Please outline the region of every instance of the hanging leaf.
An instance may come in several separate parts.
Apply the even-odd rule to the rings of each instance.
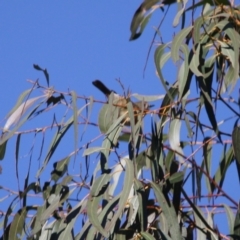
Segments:
[[[57,180],[62,177],[66,172],[68,168],[68,164],[70,160],[70,157],[69,156],[59,161],[54,163],[53,165],[54,169],[51,173],[51,179],[55,181],[55,182],[59,181]]]
[[[180,115],[178,115],[171,121],[170,126],[168,137],[169,137],[169,142],[171,149],[175,151],[176,156],[181,164],[182,163],[184,162],[182,155],[184,155],[183,152],[183,151],[180,145],[180,136],[181,124]]]
[[[232,141],[234,153],[236,159],[239,164],[240,164],[240,143],[239,145],[240,141],[240,127],[236,126],[238,127],[235,127],[232,133]]]
[[[35,64],[33,64],[33,66],[35,69],[43,72],[45,76],[47,82],[48,88],[49,86],[49,75],[47,69],[42,69],[39,65]]]
[[[233,233],[234,239],[239,239],[240,237],[240,209],[238,204],[238,208],[235,216],[234,226],[234,230]]]
[[[133,40],[134,40],[140,37],[143,31],[151,16],[151,12],[149,13],[147,13],[155,4],[159,2],[159,0],[144,0],[144,1],[139,7],[136,11],[132,19],[130,28],[131,32],[130,41]],[[145,15],[147,16],[144,16]]]

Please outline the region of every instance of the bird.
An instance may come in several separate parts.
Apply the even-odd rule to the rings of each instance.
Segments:
[[[103,82],[99,80],[96,80],[91,83],[102,92],[107,98],[108,99],[111,93],[113,93],[115,98],[120,98],[120,94],[119,96],[115,91],[111,90],[108,88],[106,86]]]
[[[137,102],[132,102],[129,97],[125,97],[118,94],[114,91],[109,89],[103,82],[99,80],[96,80],[91,83],[95,86],[95,87],[101,91],[106,97],[109,103],[110,98],[111,100],[113,105],[118,112],[117,114],[117,118],[121,117],[121,116],[125,115],[125,117],[123,117],[122,123],[126,125],[130,125],[130,117],[128,113],[128,110],[127,105],[130,101],[132,103],[134,116],[135,123],[139,120],[139,116],[144,116],[149,108],[149,106],[147,102],[141,102],[143,101]]]

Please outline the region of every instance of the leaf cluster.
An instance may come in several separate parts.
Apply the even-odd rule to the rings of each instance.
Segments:
[[[49,86],[50,78],[47,70],[35,65],[35,69],[43,72],[47,82],[47,87],[40,85],[38,81],[32,82],[33,87],[22,94],[16,105],[8,115],[0,141],[0,160],[6,157],[8,141],[16,136],[15,158],[16,162],[16,178],[20,182],[18,165],[23,134],[43,135],[39,157],[41,161],[35,176],[35,181],[31,180],[31,153],[26,177],[18,191],[11,190],[1,185],[1,189],[15,196],[9,203],[7,209],[2,218],[2,239],[76,239],[236,239],[240,237],[239,222],[239,207],[237,202],[224,187],[230,165],[235,164],[240,179],[238,139],[240,135],[238,124],[239,113],[236,109],[240,104],[232,96],[227,99],[222,96],[233,91],[239,77],[239,26],[240,12],[238,7],[233,6],[227,2],[211,2],[202,1],[197,4],[185,2],[145,0],[137,9],[132,19],[130,40],[135,40],[141,36],[152,14],[168,5],[178,4],[178,12],[173,20],[173,25],[178,26],[181,22],[181,27],[170,43],[161,38],[155,49],[154,61],[158,77],[165,91],[164,96],[136,96],[141,99],[138,113],[134,109],[135,104],[128,95],[125,107],[125,115],[119,115],[122,109],[110,97],[100,110],[97,124],[91,122],[92,107],[96,101],[92,97],[86,98],[77,95],[75,91],[61,92]],[[222,110],[216,107],[219,102],[225,106],[226,114],[232,114],[236,120],[232,128],[220,128],[216,112]],[[47,126],[24,131],[22,127],[31,119],[36,120],[46,112],[52,113],[51,123]],[[58,151],[62,150],[63,143],[70,129],[73,129],[74,150],[51,164]],[[169,60],[178,66],[177,81],[170,83],[166,80],[164,69]],[[95,138],[79,146],[85,133],[90,132],[89,127],[97,125],[101,132],[101,142],[97,142]],[[223,208],[228,224],[228,234],[224,233],[216,225],[214,217],[221,212]],[[69,168],[70,164],[84,166],[84,171],[74,175]],[[55,109],[65,107],[66,111],[59,122],[55,116]],[[52,129],[54,133],[45,151],[45,133]],[[158,105],[154,110],[144,107],[144,102],[158,101]],[[31,205],[29,198],[39,196],[43,202]],[[43,173],[48,167],[52,166],[48,180],[44,179]],[[194,98],[190,98],[195,79],[197,94]],[[191,25],[185,26],[188,13],[191,17]],[[39,89],[44,90],[42,95],[31,97]],[[78,102],[83,99],[84,103],[78,109]],[[120,153],[122,148],[127,149],[127,154]],[[77,155],[81,150],[83,154],[78,160]],[[207,119],[202,117],[204,107]],[[83,126],[80,138],[78,128]],[[126,114],[129,120],[126,126]],[[215,152],[222,152],[219,156]]]

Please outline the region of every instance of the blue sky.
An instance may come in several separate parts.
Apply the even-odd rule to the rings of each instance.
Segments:
[[[96,90],[91,86],[91,81],[97,78],[101,79],[106,82],[111,82],[113,87],[118,87],[114,80],[120,77],[126,87],[130,86],[133,91],[148,90],[150,94],[158,86],[157,93],[161,90],[161,84],[155,76],[153,66],[148,68],[145,80],[143,78],[143,68],[146,58],[147,51],[154,31],[150,28],[139,41],[129,42],[130,32],[129,28],[132,16],[139,2],[130,2],[127,6],[120,1],[112,2],[107,1],[91,3],[77,1],[67,2],[48,1],[23,3],[24,2],[3,2],[0,3],[1,9],[1,21],[0,25],[3,35],[0,41],[1,45],[0,67],[1,77],[5,79],[2,83],[5,94],[1,95],[1,101],[7,97],[10,91],[15,98],[10,99],[9,104],[13,104],[19,93],[25,89],[28,85],[25,80],[39,78],[40,74],[32,68],[32,64],[35,63],[47,68],[50,74],[51,82],[56,88],[65,89],[67,88],[74,89],[80,94],[91,95],[96,94]],[[151,82],[151,90],[149,88]]]
[[[5,116],[14,105],[19,95],[25,90],[32,86],[25,81],[28,79],[35,80],[39,78],[41,84],[46,85],[45,79],[42,73],[33,69],[33,63],[47,69],[50,75],[50,85],[61,91],[74,90],[81,96],[92,96],[99,100],[105,100],[104,96],[93,87],[91,82],[96,79],[102,79],[112,90],[121,91],[121,86],[114,80],[119,77],[126,88],[130,88],[132,92],[142,94],[165,94],[160,82],[156,75],[153,60],[153,50],[150,56],[144,79],[143,72],[148,50],[154,33],[154,28],[159,24],[159,20],[163,13],[159,10],[155,14],[141,37],[136,41],[130,42],[130,23],[134,12],[142,1],[131,1],[127,2],[119,1],[53,1],[0,1],[0,27],[1,31],[0,46],[0,78],[2,90],[0,96],[1,109],[0,120],[4,120]],[[7,156],[2,163],[4,173],[0,176],[1,182],[8,179],[7,171],[13,171],[14,161],[14,155],[10,150],[14,151],[14,144],[10,143],[7,151]],[[167,80],[172,84],[176,79],[176,72],[169,68],[167,68]],[[15,182],[9,181],[10,187],[17,189]],[[166,27],[161,30],[162,35],[170,30]],[[7,161],[13,162],[10,166]]]

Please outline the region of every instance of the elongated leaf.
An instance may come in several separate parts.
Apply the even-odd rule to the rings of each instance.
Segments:
[[[132,19],[130,28],[131,32],[131,35],[130,40],[134,40],[140,37],[148,21],[151,16],[151,13],[146,14],[146,12],[150,10],[157,2],[160,2],[157,0],[145,0],[138,8],[135,13]],[[147,14],[146,15],[146,16],[143,15]]]
[[[181,47],[181,49],[184,55],[184,61],[181,66],[178,76],[179,92],[179,100],[181,100],[185,92],[189,90],[187,89],[185,89],[187,83],[189,72],[189,65],[188,61],[189,51],[188,46],[186,44],[182,44]]]
[[[102,149],[101,154],[101,159],[100,157],[101,163],[101,168],[103,173],[108,172],[109,172],[108,165],[108,159],[110,151],[112,147],[117,145],[117,142],[122,130],[123,126],[124,125],[120,124],[122,121],[126,116],[124,114],[116,120],[109,128],[106,134],[105,133],[105,138],[102,144],[103,151]]]
[[[165,56],[164,53],[165,49],[168,47],[170,43],[166,43],[168,44],[163,44],[158,47],[155,52],[154,56],[155,64],[157,69],[158,75],[164,88],[168,95],[170,99],[172,99],[171,94],[169,92],[168,88],[166,84],[166,82],[162,74],[161,65],[160,66],[161,58]]]
[[[181,46],[183,42],[183,41],[192,29],[194,27],[192,26],[189,27],[182,30],[175,36],[173,41],[172,43],[171,52],[171,56],[174,62],[177,62],[180,58],[180,56],[179,51]]]
[[[189,0],[183,0],[181,3],[182,7],[183,8],[179,10],[175,17],[173,22],[173,26],[175,27],[179,24],[180,18],[183,14],[185,12],[185,8],[188,1]]]
[[[240,164],[240,144],[239,146],[240,138],[240,127],[235,127],[232,133],[232,141],[234,153],[236,159],[239,164]]]
[[[68,121],[62,126],[64,127],[59,128],[55,134],[55,135],[52,139],[52,141],[49,148],[47,155],[44,161],[43,166],[39,169],[37,173],[36,178],[39,178],[40,175],[47,165],[50,159],[54,153],[60,142],[63,137],[72,125],[74,120],[74,118],[73,116],[68,119]],[[79,115],[83,110],[86,106],[83,106],[82,108],[78,110],[77,115]]]
[[[99,152],[105,149],[102,147],[91,147],[86,149],[85,149],[83,153],[83,156],[87,156],[97,152]]]
[[[14,135],[16,132],[34,113],[44,102],[44,101],[41,102],[36,105],[38,106],[34,106],[36,107],[32,109],[29,113],[24,116],[26,117],[23,117],[12,130],[7,132],[8,133],[4,133],[0,141],[0,145],[2,144]],[[11,119],[11,116],[10,117]]]
[[[94,101],[94,99],[91,95],[89,98],[89,106],[88,104],[86,109],[87,113],[87,122],[91,121],[90,120],[90,117],[92,112]],[[84,128],[81,135],[83,136],[86,131],[89,124],[85,124]]]
[[[140,232],[140,235],[144,238],[142,239],[149,240],[155,240],[155,239],[152,235],[147,232]]]
[[[90,198],[87,204],[87,210],[88,216],[90,221],[96,229],[98,231],[105,237],[108,237],[108,233],[102,226],[100,220],[99,222],[98,213],[97,215],[98,211],[99,202],[101,198],[101,195],[106,191],[108,184],[109,186],[110,175],[108,174],[104,174],[94,181],[90,194]]]
[[[130,192],[130,190],[133,184],[134,176],[134,169],[132,161],[126,158],[124,159],[126,162],[126,171],[124,181],[124,190],[121,195],[118,206],[118,209],[113,217],[111,222],[107,228],[106,229],[108,232],[111,231],[111,230],[116,223],[117,220],[123,211],[124,208]]]
[[[8,131],[9,129],[12,125],[16,125],[19,121],[20,119],[29,108],[40,99],[45,98],[46,98],[45,94],[44,96],[41,96],[29,99],[25,102],[22,103],[10,116],[4,126],[3,131]]]
[[[14,204],[16,200],[17,198],[18,200],[18,196],[14,198],[8,207],[8,208],[3,221],[3,228],[5,231],[3,233],[3,239],[7,239],[7,237],[9,234],[9,229],[11,228],[7,227],[8,221],[8,219],[11,214],[13,210],[16,205],[16,203],[14,206]]]
[[[164,98],[165,95],[161,94],[163,95],[141,95],[137,93],[135,93],[130,96],[132,96],[139,100],[139,101],[143,101],[150,102],[159,100]]]
[[[195,52],[191,51],[189,55],[189,63],[190,61],[189,67],[194,74],[198,77],[202,76],[202,74],[199,70],[200,60],[199,60],[200,58],[201,44],[197,44],[196,47],[196,48]]]
[[[239,60],[238,62],[239,56],[239,50],[238,52],[240,45],[239,40],[238,40],[240,37],[239,33],[236,31],[234,25],[228,21],[224,20],[217,24],[217,25],[221,30],[226,32],[226,33],[229,37],[230,38],[232,43],[231,46],[233,49],[233,50],[230,55],[231,57],[232,62],[231,62],[234,69],[234,76],[232,80],[232,86],[231,90],[233,90],[233,86],[234,88],[236,82],[239,77]]]
[[[54,169],[51,173],[51,179],[55,181],[55,182],[59,181],[57,180],[62,177],[66,172],[68,168],[68,164],[70,160],[70,159],[69,155],[68,157],[64,158],[63,159],[59,161],[54,163],[53,165]]]
[[[176,118],[171,121],[170,126],[168,137],[169,137],[169,143],[172,149],[177,152],[176,155],[180,162],[181,163],[183,162],[183,158],[182,155],[184,155],[183,152],[182,148],[180,146],[180,137],[181,123],[180,116],[177,116]]]
[[[220,161],[219,166],[213,178],[215,182],[219,184],[220,187],[222,187],[224,182],[224,180],[230,165],[233,161],[234,158],[233,149],[231,146],[226,152],[226,146],[224,146],[224,150]],[[216,190],[215,189],[215,187],[212,183],[212,191]]]
[[[125,99],[113,99],[113,94],[111,94],[109,99],[109,103],[108,104],[104,104],[100,111],[98,118],[98,122],[100,130],[103,133],[109,134],[114,128],[125,120],[128,114],[127,110],[125,113],[126,114],[120,114],[122,110],[122,108],[126,108],[127,100]],[[115,104],[119,105],[123,105],[123,107],[117,106],[115,106]]]
[[[200,31],[202,26],[204,22],[204,20],[203,16],[201,16],[197,18],[194,22],[193,33],[194,43],[197,44],[199,43],[200,39],[200,33],[201,33]]]
[[[119,201],[121,194],[122,193],[120,193],[107,203],[107,204],[101,212],[98,217],[98,218],[102,225],[103,226],[106,228],[108,228],[108,225],[111,224],[112,218],[108,216],[112,214],[110,213],[116,212],[114,211],[116,207],[119,202]],[[110,235],[114,230],[114,229],[113,227],[110,231]]]
[[[74,134],[74,143],[75,151],[77,150],[78,144],[78,118],[77,101],[77,95],[75,91],[71,91],[72,100],[73,112],[73,118]]]
[[[40,222],[43,223],[47,220],[54,211],[55,210],[58,208],[60,200],[60,195],[58,195],[52,194],[49,199],[50,200],[48,200],[50,204],[47,209],[44,210],[41,215]]]
[[[0,146],[0,160],[3,160],[5,155],[7,144],[8,141],[3,142]]]
[[[203,221],[201,220],[205,218],[204,214],[202,213],[201,209],[196,206],[197,211],[194,211],[194,217],[196,222],[197,230],[196,228],[197,234],[196,232],[197,236],[197,239],[204,240],[202,239],[206,239],[206,235],[203,230],[205,229],[205,225]]]
[[[35,69],[43,72],[45,76],[47,83],[48,87],[49,85],[49,74],[47,70],[48,69],[42,69],[39,65],[35,64],[33,64],[33,66]]]
[[[7,115],[7,118],[11,116],[13,113],[14,112],[16,111],[23,102],[24,98],[30,94],[33,89],[29,89],[25,91],[19,96],[19,97],[16,104],[12,109]]]
[[[31,236],[33,236],[39,232],[42,228],[42,223],[40,219],[41,219],[42,215],[46,208],[46,205],[42,205],[44,206],[39,206],[37,210],[37,212],[35,216],[32,228],[33,228],[31,234]]]
[[[174,86],[173,86],[168,90],[169,94],[166,94],[162,102],[161,106],[159,110],[159,116],[161,119],[161,125],[165,124],[166,119],[167,119],[169,114],[172,107],[172,103],[173,103],[175,97],[177,96],[178,92],[178,88]]]
[[[225,209],[228,222],[229,232],[228,230],[229,234],[233,234],[234,226],[234,221],[235,217],[232,210],[231,209],[228,205],[224,204],[223,205]]]
[[[22,209],[18,211],[15,215],[10,227],[9,235],[9,239],[15,240],[19,240],[18,235],[21,236],[24,232],[24,228],[25,220],[27,212],[27,208],[25,207],[22,208]]]
[[[177,182],[183,181],[184,177],[184,172],[180,171],[181,172],[177,172],[171,175],[169,179],[170,183],[174,184],[175,183],[179,183]]]
[[[151,185],[154,191],[156,197],[162,209],[164,215],[167,220],[168,226],[168,227],[170,230],[171,235],[172,239],[182,239],[180,231],[180,228],[178,223],[176,214],[174,209],[172,205],[170,205],[169,207],[168,202],[165,198],[161,190],[160,186],[152,182]]]
[[[237,212],[235,216],[234,227],[234,238],[237,239],[235,238],[240,238],[240,209],[238,205],[238,209]]]
[[[206,137],[203,142],[206,144],[203,147],[203,151],[204,165],[206,169],[207,174],[210,176],[211,176],[212,154],[212,145],[211,140],[209,143],[210,138]],[[205,178],[206,182],[206,186],[208,190],[208,194],[210,195],[212,194],[211,183],[209,180],[210,179],[206,176]],[[209,198],[209,202],[210,200],[212,198]]]

